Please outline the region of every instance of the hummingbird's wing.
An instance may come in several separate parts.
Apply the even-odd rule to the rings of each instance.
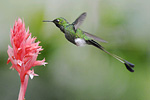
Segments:
[[[83,22],[86,16],[86,12],[82,13],[72,24],[74,25],[75,30],[77,30]]]
[[[83,32],[86,36],[98,41],[107,43],[108,42],[96,36],[91,34],[84,31]]]

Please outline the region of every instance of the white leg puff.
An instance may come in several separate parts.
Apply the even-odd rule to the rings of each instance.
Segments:
[[[85,40],[80,38],[76,38],[75,41],[76,45],[79,46],[85,46],[86,45],[86,41]]]

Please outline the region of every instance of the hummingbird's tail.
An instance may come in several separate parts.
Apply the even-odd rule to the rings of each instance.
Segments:
[[[103,48],[100,44],[93,40],[88,40],[87,43],[92,45],[100,49],[106,53],[110,55],[125,65],[127,69],[131,72],[134,72],[133,67],[134,69],[134,64],[133,64],[118,56],[114,54],[112,54],[105,50],[104,47]]]

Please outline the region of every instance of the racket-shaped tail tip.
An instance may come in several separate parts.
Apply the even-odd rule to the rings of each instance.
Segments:
[[[134,72],[133,67],[134,69],[134,64],[131,63],[125,60],[125,63],[124,63],[126,67],[130,72]]]

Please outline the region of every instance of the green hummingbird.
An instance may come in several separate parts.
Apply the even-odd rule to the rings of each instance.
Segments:
[[[62,18],[62,17],[54,19],[53,21],[45,20],[42,21],[45,22],[53,22],[64,34],[66,39],[77,46],[92,45],[96,47],[113,57],[125,65],[127,69],[131,72],[134,72],[133,67],[134,69],[134,64],[133,64],[122,58],[114,54],[112,54],[105,50],[103,46],[102,46],[97,42],[96,41],[104,42],[108,42],[96,36],[84,31],[79,28],[80,26],[83,22],[86,17],[86,12],[85,12],[83,13],[71,24],[68,23],[66,19]]]

